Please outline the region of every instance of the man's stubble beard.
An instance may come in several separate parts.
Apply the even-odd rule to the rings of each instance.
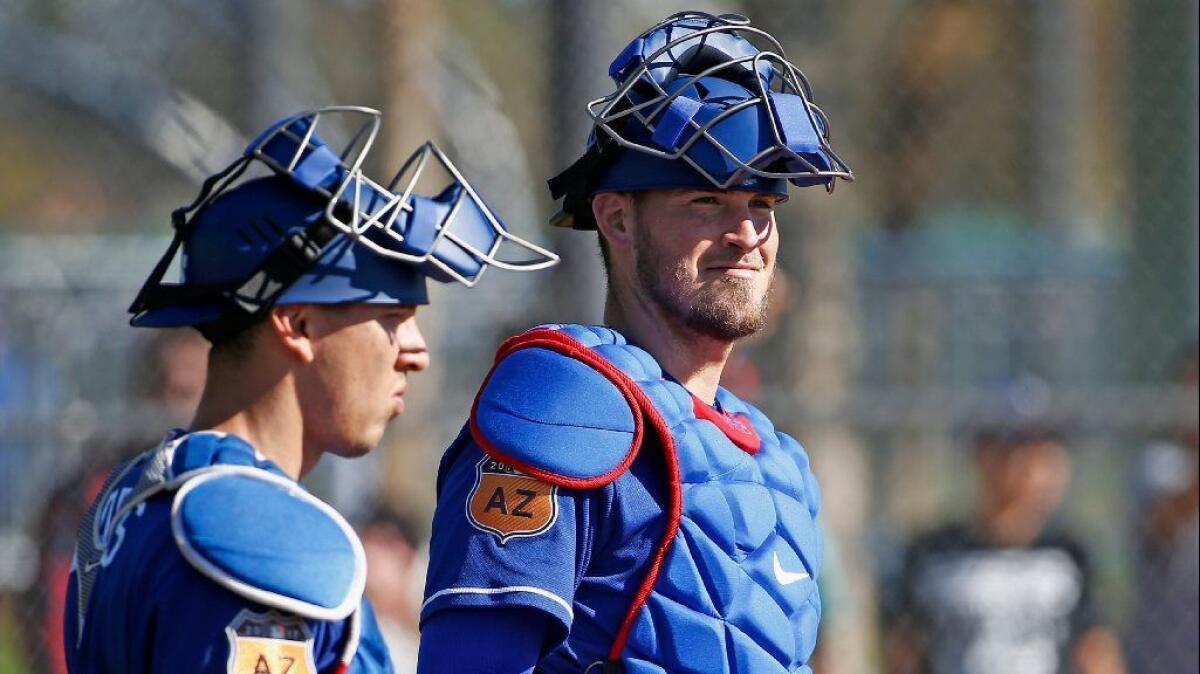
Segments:
[[[664,262],[651,241],[645,227],[635,229],[636,273],[640,285],[645,289],[651,300],[670,316],[682,321],[687,328],[699,335],[723,341],[730,342],[752,335],[765,327],[773,280],[773,273],[761,298],[756,299],[753,280],[722,277],[691,294],[684,289],[693,282],[683,261],[670,265]]]

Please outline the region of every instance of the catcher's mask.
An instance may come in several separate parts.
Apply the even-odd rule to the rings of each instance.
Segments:
[[[599,192],[684,188],[750,190],[786,196],[788,182],[798,186],[824,185],[831,192],[837,179],[853,180],[851,169],[830,148],[828,119],[812,101],[812,90],[804,74],[786,58],[778,41],[744,17],[688,11],[672,15],[633,40],[613,61],[608,72],[618,87],[613,93],[589,102],[586,109],[594,124],[585,155],[549,182],[553,198],[564,198],[563,209],[553,224],[593,230],[590,197]]]
[[[195,326],[210,338],[239,330],[278,303],[426,303],[425,278],[474,286],[488,265],[525,272],[555,265],[558,256],[510,233],[439,148],[429,141],[415,152],[385,186],[366,177],[361,168],[379,130],[380,113],[367,107],[327,107],[287,117],[264,130],[232,165],[206,180],[195,202],[172,213],[175,237],[130,308],[133,326]],[[361,119],[357,132],[338,154],[315,133],[320,120],[334,115]],[[414,192],[432,158],[452,180],[435,196],[422,196]],[[497,256],[506,242],[533,254],[528,261],[504,261]],[[182,283],[163,283],[163,278],[182,247]],[[251,166],[266,167],[266,177],[241,179]]]

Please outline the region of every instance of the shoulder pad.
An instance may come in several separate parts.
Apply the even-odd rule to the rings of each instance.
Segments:
[[[362,545],[350,525],[333,509],[310,494],[293,481],[255,468],[240,466],[216,466],[187,481],[175,495],[171,515],[172,532],[179,549],[192,566],[219,585],[254,602],[316,620],[342,620],[358,606],[364,589],[366,566]]]
[[[594,352],[568,336],[543,330],[540,337],[531,332],[518,338],[525,343],[504,351],[481,387],[472,411],[471,426],[472,436],[485,452],[506,464],[549,483],[576,489],[600,487],[610,482],[628,469],[641,443],[643,422],[631,390],[632,382]]]

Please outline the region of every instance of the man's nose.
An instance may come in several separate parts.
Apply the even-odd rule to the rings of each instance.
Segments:
[[[723,237],[724,245],[737,248],[747,252],[755,249],[769,236],[771,224],[756,223],[749,215],[741,215],[737,225],[726,231]]]
[[[397,356],[396,367],[397,371],[421,371],[427,369],[430,363],[430,358],[426,343],[414,316],[402,330],[399,341],[400,348]]]

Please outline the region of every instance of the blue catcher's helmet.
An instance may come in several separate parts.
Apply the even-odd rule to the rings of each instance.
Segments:
[[[427,303],[426,278],[474,286],[488,265],[519,271],[541,269],[557,263],[557,255],[510,234],[443,153],[429,141],[414,153],[385,187],[364,176],[361,167],[379,129],[380,113],[365,107],[330,107],[290,116],[267,128],[231,166],[206,180],[195,202],[172,213],[175,237],[130,308],[132,325],[150,327],[194,326],[211,339],[237,332],[277,304]],[[320,119],[335,115],[363,117],[357,132],[338,154],[315,133]],[[451,177],[451,183],[434,197],[415,194],[415,188],[431,158],[437,160]],[[504,242],[533,253],[533,259],[516,263],[496,257]],[[181,283],[163,283],[163,277],[182,248]],[[250,166],[266,167],[266,176],[241,179]]]
[[[595,124],[584,156],[548,183],[554,199],[563,198],[563,210],[552,223],[582,229],[595,229],[589,200],[598,192],[685,188],[752,190],[786,196],[788,181],[798,186],[824,185],[831,192],[837,179],[853,180],[851,169],[830,148],[828,119],[812,101],[811,87],[802,72],[787,60],[778,41],[764,31],[751,26],[745,17],[689,11],[672,15],[633,40],[612,63],[608,71],[618,87],[615,92],[587,103],[588,113]]]

